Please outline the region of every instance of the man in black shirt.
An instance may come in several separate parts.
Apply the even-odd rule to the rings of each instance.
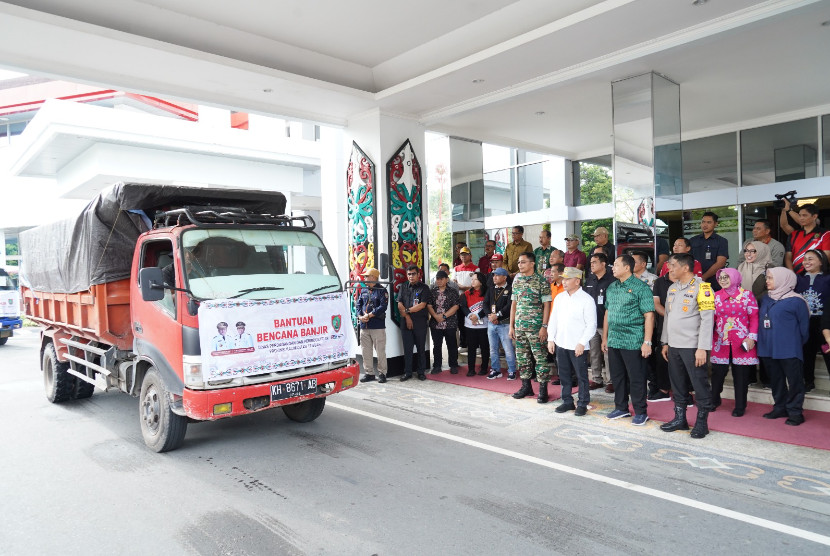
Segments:
[[[691,253],[694,259],[700,263],[703,274],[701,278],[711,284],[714,292],[721,289],[715,277],[718,270],[725,267],[728,261],[728,240],[715,232],[718,222],[718,216],[714,212],[706,211],[701,218],[701,229],[702,233],[691,238]]]
[[[608,286],[616,280],[607,267],[608,260],[605,254],[601,252],[595,252],[590,259],[590,268],[591,272],[585,282],[583,288],[594,300],[597,306],[597,332],[589,343],[591,367],[591,379],[588,384],[591,390],[603,387],[604,383],[603,374],[603,368],[607,376],[608,368],[606,358],[601,349],[602,329],[605,313],[605,296]],[[614,392],[609,376],[607,382],[610,392]]]
[[[399,379],[404,382],[412,377],[413,348],[417,348],[418,360],[416,370],[419,380],[426,380],[426,356],[425,347],[428,324],[428,311],[426,307],[431,301],[431,293],[429,287],[421,281],[419,268],[415,265],[408,265],[407,270],[407,276],[408,282],[403,284],[399,287],[397,306],[401,317],[400,326],[403,345],[404,367],[404,375]]]

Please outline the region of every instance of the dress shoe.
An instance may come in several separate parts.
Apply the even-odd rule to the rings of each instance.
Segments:
[[[793,426],[798,426],[805,422],[805,420],[804,415],[800,414],[798,415],[789,417],[784,424],[788,425]]]
[[[575,416],[585,416],[587,412],[587,407],[582,405],[581,405],[576,408],[575,412]]]
[[[425,379],[426,381],[426,374],[424,373],[419,373],[417,376],[418,380],[424,381]]]
[[[605,386],[605,392],[608,393],[614,393],[614,388],[613,384],[610,383]]]
[[[488,372],[487,367],[483,366],[481,366],[477,374],[480,376],[483,376],[488,374]]]
[[[784,417],[788,417],[786,411],[782,410],[775,410],[775,409],[767,413],[763,414],[763,418],[768,419],[776,419]]]
[[[805,393],[811,392],[811,391],[815,389],[815,384],[814,382],[810,382],[805,384]]]
[[[568,411],[575,410],[576,408],[574,404],[572,403],[563,403],[556,407],[555,412],[558,413],[564,413]]]
[[[380,374],[377,378],[378,383],[386,383],[387,379],[385,374]]]
[[[744,415],[745,411],[744,409],[739,409],[737,408],[732,411],[732,416],[735,417],[741,417]]]
[[[370,381],[375,381],[376,379],[375,375],[365,374],[360,380],[361,383],[372,382]]]
[[[471,377],[476,376],[476,374],[475,370],[471,368],[468,371],[466,374],[467,377]]]
[[[443,370],[439,367],[433,367],[430,372],[430,374],[440,374],[442,371]]]
[[[550,380],[550,384],[555,385],[561,385],[561,382],[559,377],[557,376],[558,377],[554,377]]]
[[[456,366],[457,367],[451,367],[450,370],[450,374],[458,374],[459,370],[460,369]]]
[[[604,387],[604,383],[600,382],[596,382],[591,380],[589,382],[589,389],[591,390],[595,390]]]
[[[399,380],[402,382],[404,382],[411,379],[413,375],[409,374],[405,374],[401,376]]]

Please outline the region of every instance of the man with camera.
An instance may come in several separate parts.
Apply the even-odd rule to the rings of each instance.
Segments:
[[[796,192],[792,191],[780,198],[784,205],[780,218],[780,227],[789,235],[785,257],[785,266],[798,274],[804,274],[804,269],[802,265],[804,255],[811,249],[821,250],[830,258],[830,231],[818,227],[818,207],[814,204],[806,204],[800,207],[792,207],[796,200],[794,196]],[[794,228],[789,224],[788,215],[800,225],[798,229]],[[795,208],[799,209],[796,213]]]

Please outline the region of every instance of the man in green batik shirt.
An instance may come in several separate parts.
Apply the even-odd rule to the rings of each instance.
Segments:
[[[608,353],[609,369],[615,396],[615,409],[607,415],[607,419],[617,419],[630,416],[629,407],[629,395],[634,409],[633,425],[642,426],[648,420],[646,399],[647,393],[648,358],[651,354],[655,307],[652,289],[633,274],[635,263],[632,255],[624,254],[615,259],[612,269],[616,281],[609,285],[606,294],[606,310],[603,329],[602,350]]]
[[[550,265],[549,258],[554,249],[551,244],[551,232],[543,229],[540,233],[539,239],[540,247],[534,248],[535,264],[535,269],[536,273],[544,276],[545,271]]]
[[[550,286],[544,278],[535,272],[535,258],[533,252],[525,252],[518,257],[519,272],[515,277],[512,285],[513,293],[509,334],[511,339],[515,340],[517,364],[522,382],[521,388],[512,396],[517,399],[533,395],[531,380],[533,372],[531,365],[531,355],[535,359],[537,380],[540,386],[537,401],[545,404],[548,400],[547,385],[550,371],[546,363],[547,333],[547,324],[552,300]]]

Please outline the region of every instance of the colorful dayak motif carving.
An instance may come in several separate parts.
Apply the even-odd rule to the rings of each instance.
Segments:
[[[395,300],[401,284],[406,281],[406,267],[411,264],[417,265],[421,271],[421,280],[423,277],[422,194],[422,186],[421,169],[408,138],[387,164],[387,183],[389,194],[390,253],[393,270],[392,280]],[[400,316],[397,310],[397,302],[390,300],[393,320],[399,324]]]
[[[347,189],[349,244],[349,280],[360,281],[366,268],[375,266],[375,247],[377,240],[375,224],[376,204],[375,198],[376,186],[375,165],[354,141],[347,171],[346,181]],[[357,326],[356,302],[363,285],[359,284],[353,288],[351,299],[352,323]]]

